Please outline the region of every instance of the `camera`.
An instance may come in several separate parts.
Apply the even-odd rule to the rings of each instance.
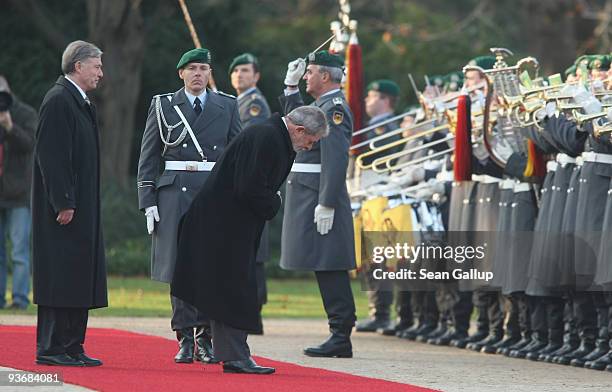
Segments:
[[[7,111],[10,109],[13,103],[13,98],[11,94],[9,92],[5,91],[0,91],[0,112]]]

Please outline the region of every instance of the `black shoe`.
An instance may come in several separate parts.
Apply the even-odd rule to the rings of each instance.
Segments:
[[[193,363],[194,355],[194,347],[195,345],[193,328],[187,328],[176,331],[176,334],[179,345],[179,350],[174,359],[175,363]]]
[[[550,342],[549,340],[549,342],[546,346],[539,350],[535,350],[531,352],[530,352],[526,355],[526,359],[537,361],[539,360],[540,356],[544,355],[545,356],[554,352],[558,351],[562,346],[563,345],[559,342]]]
[[[377,328],[376,332],[385,336],[397,336],[397,333],[401,331],[406,330],[412,326],[412,322],[402,320],[397,323],[393,324],[391,323],[385,328]]]
[[[84,353],[79,353],[77,354],[69,354],[69,356],[76,360],[80,361],[84,363],[86,367],[91,367],[100,366],[104,363],[101,360],[89,357]]]
[[[541,350],[547,346],[548,342],[544,340],[535,339],[528,345],[522,349],[512,351],[509,356],[513,358],[524,359],[530,352],[537,352]]]
[[[575,350],[565,355],[556,357],[553,361],[556,363],[564,365],[569,365],[573,359],[582,358],[586,356],[595,349],[594,341],[590,340],[582,340],[580,346]]]
[[[487,337],[487,333],[483,331],[477,331],[475,334],[471,335],[464,339],[460,339],[456,340],[450,342],[450,345],[459,348],[466,348],[466,346],[470,343],[479,341],[484,339]]]
[[[500,348],[498,351],[499,354],[502,354],[506,356],[510,356],[511,351],[519,350],[525,347],[530,344],[532,340],[530,335],[529,335],[522,337],[519,341],[512,345],[504,348]]]
[[[587,355],[581,358],[575,358],[571,360],[570,365],[577,367],[584,367],[587,362],[592,362],[597,360],[610,352],[609,346],[608,345],[608,341],[603,340],[598,340],[597,344],[595,349]]]
[[[520,340],[520,336],[508,336],[501,340],[496,343],[486,345],[481,348],[481,353],[493,354],[497,353],[501,348],[505,348],[510,346],[516,343]]]
[[[41,365],[64,366],[79,367],[83,367],[87,365],[82,361],[74,358],[66,354],[58,354],[56,355],[42,355],[36,357],[36,363]]]
[[[421,334],[417,335],[416,339],[415,340],[419,342],[426,342],[430,339],[434,339],[439,337],[445,334],[447,330],[447,326],[444,322],[444,324],[439,324],[438,327],[428,332],[429,333]]]
[[[596,360],[585,363],[584,367],[587,368],[595,370],[606,370],[608,366],[612,365],[612,349],[608,354],[603,356]]]
[[[562,347],[555,351],[544,355],[541,355],[538,359],[538,361],[552,363],[554,359],[559,356],[565,355],[575,350],[579,346],[579,342],[573,340],[571,341],[567,341]]]
[[[214,357],[211,335],[210,327],[200,326],[195,328],[195,339],[196,347],[194,353],[194,360],[201,362],[208,364],[217,364],[221,362]]]
[[[331,334],[321,345],[304,349],[303,352],[306,356],[315,357],[327,357],[348,358],[352,358],[353,354],[352,349],[352,345],[350,339],[350,329],[344,330],[334,328],[330,328]]]
[[[356,323],[356,332],[376,332],[380,327],[381,329],[388,328],[391,324],[390,319],[378,318],[371,318],[361,322]]]
[[[430,332],[435,329],[435,325],[424,323],[417,326],[414,326],[405,331],[401,334],[400,338],[411,340],[415,340],[417,336],[422,334],[426,334]]]
[[[459,332],[453,329],[451,329],[448,333],[438,338],[433,341],[433,344],[441,346],[447,346],[454,340],[458,340],[467,338],[467,333],[463,332]]]
[[[480,352],[483,347],[487,345],[492,345],[497,343],[502,340],[503,336],[501,335],[497,335],[493,334],[495,335],[490,335],[486,338],[482,340],[477,342],[470,343],[465,347],[474,351]]]
[[[271,374],[275,372],[275,368],[269,367],[265,367],[257,365],[253,359],[249,358],[250,359],[231,361],[223,361],[223,373],[232,373],[251,374],[264,375]]]

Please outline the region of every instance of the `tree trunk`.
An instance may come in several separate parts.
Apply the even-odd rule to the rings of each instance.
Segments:
[[[141,89],[142,66],[144,57],[145,33],[140,0],[115,0],[111,2],[102,0],[87,0],[90,40],[103,50],[104,77],[95,95],[99,107],[102,145],[102,175],[105,180],[113,180],[123,187],[131,186],[129,173],[131,144],[135,130],[135,120],[136,106]]]

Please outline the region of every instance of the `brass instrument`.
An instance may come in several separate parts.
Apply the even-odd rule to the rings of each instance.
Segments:
[[[398,166],[404,167],[412,165],[429,159],[433,156],[443,155],[438,152],[414,159],[410,161],[401,163],[401,165],[393,165],[394,161],[404,156],[428,149],[436,145],[448,142],[454,138],[454,134],[449,134],[444,138],[432,141],[410,149],[404,150],[375,159],[371,164],[372,170],[378,173],[382,173],[400,168]],[[444,154],[453,151],[454,147],[443,151]],[[379,166],[385,166],[382,168]]]

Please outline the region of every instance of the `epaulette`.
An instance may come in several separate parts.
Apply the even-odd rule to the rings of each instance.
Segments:
[[[224,96],[229,98],[236,99],[236,96],[220,91],[216,91],[217,94]]]
[[[154,98],[159,97],[157,96],[161,97],[174,95],[174,93],[161,93],[163,94],[158,94],[153,97]]]
[[[332,100],[332,102],[336,105],[342,105],[343,103],[343,101],[341,97],[334,97]]]

